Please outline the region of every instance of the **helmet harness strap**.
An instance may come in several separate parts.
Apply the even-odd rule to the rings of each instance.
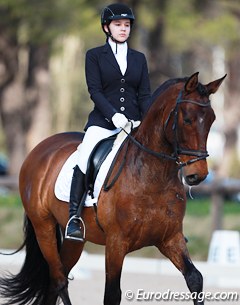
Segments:
[[[127,40],[129,37],[125,40],[126,41],[121,42],[114,38],[110,30],[109,24],[107,24],[108,33],[107,31],[106,35],[107,33],[107,40],[110,38],[114,43],[115,41],[116,47],[116,53],[114,54],[117,54],[117,48],[118,44],[124,44]]]

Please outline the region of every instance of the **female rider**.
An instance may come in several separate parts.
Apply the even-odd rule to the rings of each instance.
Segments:
[[[85,64],[86,80],[91,99],[94,103],[94,109],[89,115],[88,121],[85,128],[86,132],[83,141],[78,148],[81,157],[78,164],[74,168],[70,193],[69,216],[69,221],[66,230],[65,237],[72,240],[84,241],[84,235],[83,220],[76,216],[77,211],[85,190],[85,176],[88,158],[95,145],[101,140],[119,132],[121,128],[125,127],[129,120],[140,121],[148,109],[150,104],[150,87],[147,63],[144,54],[129,48],[127,42],[135,19],[131,8],[121,3],[115,3],[104,8],[101,17],[101,22],[102,28],[107,37],[106,44],[87,51]]]

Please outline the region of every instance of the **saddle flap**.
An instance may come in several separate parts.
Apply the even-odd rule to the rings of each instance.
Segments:
[[[100,141],[100,142],[96,144],[90,155],[87,166],[86,179],[86,187],[90,192],[90,194],[93,194],[94,183],[100,168],[102,164],[108,155],[111,151],[113,146],[113,144],[117,136],[118,135],[114,135]]]

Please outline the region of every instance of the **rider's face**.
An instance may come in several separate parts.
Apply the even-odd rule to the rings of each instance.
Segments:
[[[114,20],[110,23],[109,28],[114,39],[120,42],[123,42],[127,40],[130,34],[131,27],[130,20],[128,19],[122,19],[118,20]],[[108,32],[107,26],[105,26],[105,30]]]

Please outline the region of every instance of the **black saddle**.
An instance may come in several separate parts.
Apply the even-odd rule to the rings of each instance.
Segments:
[[[94,148],[90,155],[88,162],[86,176],[86,188],[91,196],[93,197],[94,184],[98,173],[101,166],[104,161],[112,149],[113,145],[114,142],[117,136],[117,134],[112,136],[111,136],[100,141]]]

